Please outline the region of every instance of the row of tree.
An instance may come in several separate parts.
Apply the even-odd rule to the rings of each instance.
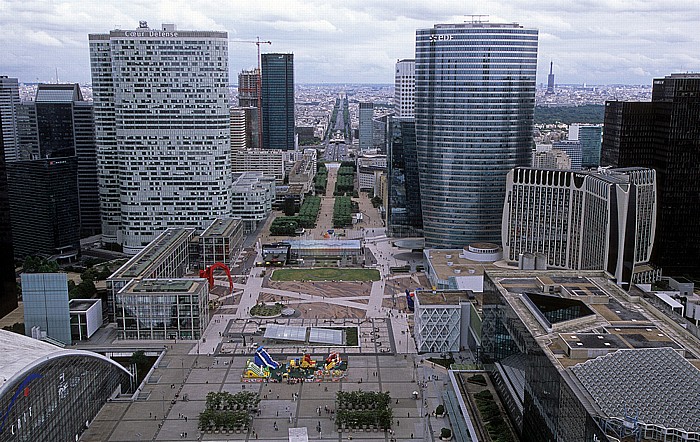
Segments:
[[[317,196],[307,195],[299,210],[299,214],[294,216],[294,211],[285,213],[292,216],[282,216],[274,219],[270,226],[270,233],[273,235],[285,235],[287,236],[294,235],[297,230],[301,228],[314,228],[317,222],[318,216],[320,212],[321,198]]]
[[[316,175],[314,179],[314,188],[316,193],[319,194],[325,195],[326,191],[328,176],[328,172],[327,168],[325,164],[319,162],[317,166],[317,170]]]
[[[391,427],[393,420],[393,413],[390,407],[391,398],[388,392],[382,392],[360,391],[340,391],[336,393],[336,410],[335,422],[338,429],[347,428],[355,428],[372,427],[387,430]]]
[[[334,196],[341,196],[346,195],[349,193],[353,193],[354,189],[355,167],[354,162],[343,161],[339,169],[336,183],[334,191]]]
[[[347,196],[339,196],[335,198],[332,221],[335,228],[341,228],[346,227],[352,225],[352,218],[353,208],[352,201],[351,197]]]
[[[205,409],[199,416],[199,427],[201,431],[226,430],[234,430],[247,429],[252,419],[252,413],[257,410],[260,399],[259,394],[251,392],[242,391],[235,394],[224,392],[209,392],[206,398]]]

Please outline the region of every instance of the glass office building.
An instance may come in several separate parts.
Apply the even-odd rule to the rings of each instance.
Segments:
[[[695,278],[700,278],[700,230],[697,225],[700,214],[700,181],[697,176],[700,165],[700,91],[700,73],[679,74],[653,79],[652,102],[628,102],[610,101],[606,102],[604,131],[600,165],[618,167],[648,167],[656,170],[659,187],[658,199],[660,208],[657,221],[657,233],[652,259],[653,263],[663,268],[664,274],[686,275]]]
[[[80,208],[77,177],[78,161],[73,155],[72,157],[18,161],[7,163],[8,188],[14,249],[15,257],[23,257],[30,255],[39,255],[52,256],[62,259],[74,259],[80,252]]]
[[[117,293],[115,300],[115,319],[118,329],[118,338],[123,339],[155,340],[172,339],[200,339],[209,321],[208,307],[208,282],[204,279],[146,279],[144,280],[133,280]]]
[[[294,150],[295,146],[295,111],[293,54],[266,53],[261,55],[262,73],[262,89],[261,93],[262,107],[262,148],[269,149]]]
[[[67,345],[72,344],[71,333],[67,273],[24,273],[21,275],[22,295],[24,306],[24,313],[25,333],[36,338],[46,337]],[[40,335],[34,335],[40,331]],[[36,331],[32,331],[36,327]]]
[[[16,292],[15,271],[13,253],[12,237],[7,176],[3,134],[0,129],[0,317],[3,317],[18,306]],[[2,127],[2,115],[0,112],[0,127]]]
[[[420,195],[420,186],[416,153],[415,122],[414,118],[401,118],[391,117],[388,123],[389,131],[387,164],[388,168],[386,212],[386,222],[388,235],[394,237],[422,236],[422,215]]]
[[[99,354],[81,350],[65,350],[50,344],[0,329],[0,346],[3,350],[3,363],[0,367],[0,408],[2,412],[0,424],[0,440],[13,442],[66,441],[78,440],[81,434],[91,423],[101,408],[108,399],[131,388],[131,374],[119,364]]]
[[[700,419],[697,408],[700,386],[700,370],[692,364],[699,347],[689,333],[645,303],[635,301],[603,271],[535,271],[499,269],[487,272],[484,278],[480,357],[523,442],[562,441],[600,442],[607,441],[646,441],[683,442],[700,440]]]
[[[499,242],[506,173],[513,167],[530,165],[535,93],[538,31],[515,24],[464,23],[460,24],[438,24],[429,29],[419,29],[416,33],[415,92],[416,137],[424,233],[427,247],[444,248],[463,246],[476,241]]]

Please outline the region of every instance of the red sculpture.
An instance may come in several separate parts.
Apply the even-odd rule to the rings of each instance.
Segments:
[[[229,284],[229,294],[233,292],[234,287],[232,278],[229,267],[222,263],[216,263],[211,266],[203,270],[200,270],[199,274],[200,278],[204,278],[209,281],[209,285],[210,291],[214,286],[214,269],[223,269],[226,274],[228,278]]]

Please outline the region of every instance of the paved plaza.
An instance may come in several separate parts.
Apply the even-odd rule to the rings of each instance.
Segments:
[[[421,256],[396,249],[385,235],[376,211],[363,195],[360,206],[365,214],[365,224],[348,229],[348,237],[363,237],[367,253],[381,274],[380,280],[371,282],[333,281],[326,282],[270,281],[270,269],[254,267],[253,263],[261,259],[260,242],[250,244],[234,265],[234,291],[227,295],[228,281],[217,280],[213,298],[217,306],[202,339],[198,341],[173,342],[167,341],[112,342],[111,346],[151,349],[161,352],[161,357],[135,401],[117,399],[106,404],[80,439],[84,441],[168,441],[201,440],[210,441],[259,440],[264,441],[287,440],[289,427],[307,427],[310,440],[357,441],[417,441],[434,440],[442,427],[449,425],[445,419],[428,416],[442,400],[446,371],[424,362],[416,354],[415,344],[411,336],[412,316],[406,310],[404,290],[427,286],[427,279],[421,274],[390,274],[390,267],[409,263],[414,269]],[[348,363],[347,377],[335,382],[313,382],[292,384],[267,382],[244,382],[241,377],[246,361],[254,357],[254,346],[264,344],[270,355],[281,363],[309,352],[314,359],[321,360],[331,352],[338,351]],[[387,391],[391,396],[394,419],[391,431],[338,432],[332,420],[336,391],[359,391]],[[260,395],[259,415],[254,417],[250,430],[245,433],[199,433],[198,416],[205,408],[205,399],[209,392],[234,392],[253,391]],[[358,346],[334,346],[264,340],[262,330],[270,323],[285,325],[313,327],[357,328]],[[259,302],[279,302],[295,311],[293,317],[251,318],[249,309]],[[310,232],[310,236],[319,236],[327,229],[323,222],[332,212],[332,198],[324,198],[319,227]],[[335,179],[334,171],[329,174],[329,187]]]
[[[242,382],[241,377],[246,360],[252,356],[211,356],[186,354],[190,344],[174,344],[165,350],[165,355],[151,377],[159,382],[145,384],[141,401],[115,401],[107,403],[82,437],[82,441],[132,441],[147,440],[166,441],[203,440],[207,441],[260,440],[265,441],[288,440],[288,427],[307,427],[311,440],[389,441],[392,437],[400,441],[417,440],[430,440],[429,432],[435,433],[448,423],[434,417],[417,419],[433,409],[441,402],[440,395],[447,373],[420,362],[414,367],[414,355],[349,355],[348,360],[348,373],[346,378],[338,382],[282,383],[258,383]],[[330,414],[324,409],[335,410],[335,392],[340,391],[387,391],[391,394],[394,418],[392,434],[379,431],[338,433]],[[234,392],[251,391],[258,393],[262,399],[259,406],[260,414],[254,418],[250,431],[246,433],[200,434],[198,427],[198,414],[204,410],[206,395],[210,392]],[[418,381],[431,380],[421,384],[427,388],[420,388]],[[320,435],[315,431],[319,422],[321,427]],[[418,398],[414,398],[413,391],[420,392]]]

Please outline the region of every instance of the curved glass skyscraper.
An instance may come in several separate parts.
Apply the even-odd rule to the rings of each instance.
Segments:
[[[419,29],[416,33],[415,99],[416,138],[426,247],[448,248],[462,246],[475,241],[500,242],[501,224],[506,173],[516,166],[529,166],[535,96],[538,31],[515,24],[465,23],[461,24],[439,24],[430,29]]]

